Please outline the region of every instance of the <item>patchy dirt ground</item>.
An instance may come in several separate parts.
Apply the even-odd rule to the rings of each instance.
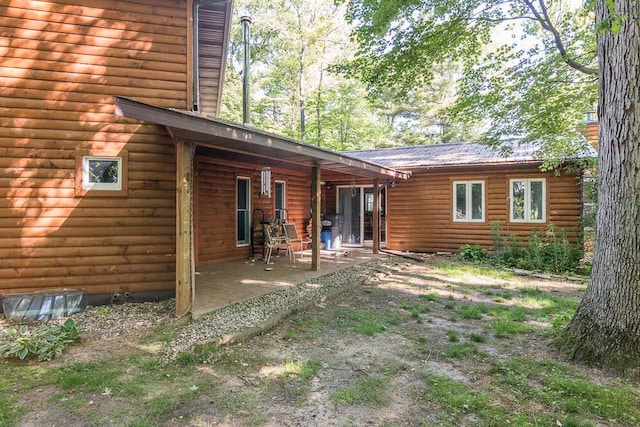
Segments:
[[[120,364],[120,375],[91,387],[81,384],[64,389],[60,381],[41,381],[41,385],[30,387],[17,386],[13,391],[27,411],[17,425],[99,426],[112,425],[209,426],[215,425],[320,426],[367,425],[383,426],[444,425],[632,425],[633,415],[613,417],[581,413],[546,399],[547,377],[525,374],[527,364],[537,364],[550,372],[569,372],[601,385],[626,383],[637,392],[638,378],[619,378],[614,374],[570,363],[555,348],[548,333],[553,320],[582,295],[583,284],[445,269],[437,265],[403,260],[372,269],[365,283],[331,299],[327,299],[293,315],[262,335],[233,345],[217,348],[204,346],[187,353],[167,365],[157,358],[159,346],[180,326],[170,315],[170,304],[158,304],[121,312],[117,334],[101,338],[100,327],[93,325],[93,332],[59,359],[43,365],[47,369],[59,371],[80,364],[106,370],[114,363]],[[541,391],[530,396],[527,389]]]

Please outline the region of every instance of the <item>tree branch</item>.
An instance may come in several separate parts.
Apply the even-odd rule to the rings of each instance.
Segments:
[[[566,50],[560,34],[553,24],[548,14],[548,10],[544,0],[538,0],[538,4],[541,10],[541,12],[537,10],[534,4],[534,0],[523,0],[543,29],[551,33],[556,48],[566,64],[580,72],[590,75],[598,75],[598,70],[583,65],[570,57]]]

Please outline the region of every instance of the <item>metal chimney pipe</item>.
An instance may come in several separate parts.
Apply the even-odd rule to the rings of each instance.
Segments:
[[[247,16],[241,16],[243,44],[244,53],[243,60],[243,124],[246,126],[250,125],[250,31],[251,17]]]

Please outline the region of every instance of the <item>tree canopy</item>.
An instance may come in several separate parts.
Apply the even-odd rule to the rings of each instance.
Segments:
[[[442,107],[452,106],[459,66],[452,62],[440,64],[437,77],[427,86],[404,94],[401,87],[390,87],[372,97],[364,82],[356,75],[350,76],[339,72],[340,65],[352,59],[358,45],[350,37],[352,27],[345,21],[346,5],[336,6],[333,0],[311,1],[289,0],[267,3],[254,0],[240,0],[235,3],[221,117],[240,122],[242,109],[242,54],[240,16],[249,14],[252,18],[251,33],[251,89],[252,93],[251,122],[254,126],[302,140],[308,143],[338,150],[346,150],[473,140],[475,136],[465,122],[441,114]]]
[[[341,65],[340,71],[366,82],[371,94],[376,97],[390,87],[407,94],[429,86],[437,78],[441,63],[451,62],[459,65],[460,70],[456,101],[442,113],[452,122],[473,124],[484,129],[484,141],[496,141],[502,136],[523,136],[526,141],[545,142],[546,155],[563,156],[584,148],[585,142],[578,128],[586,112],[593,109],[598,95],[597,63],[593,7],[574,7],[572,1],[518,0],[346,0],[348,21],[355,26],[354,36],[358,49],[353,60]]]

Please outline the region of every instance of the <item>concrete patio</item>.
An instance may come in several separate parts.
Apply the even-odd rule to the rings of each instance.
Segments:
[[[262,259],[236,261],[199,268],[196,272],[195,287],[195,297],[192,313],[193,318],[197,318],[222,307],[284,288],[291,287],[314,278],[389,255],[382,253],[374,256],[370,247],[344,247],[339,251],[321,251],[320,271],[311,271],[311,260],[310,251],[301,252],[295,252],[295,263],[282,252],[277,256],[272,256],[272,263],[267,265]]]

